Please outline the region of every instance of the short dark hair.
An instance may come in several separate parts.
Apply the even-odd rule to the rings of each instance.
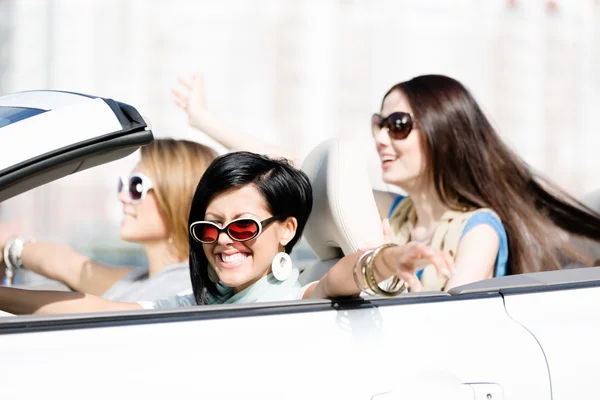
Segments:
[[[219,194],[250,184],[254,184],[264,198],[270,212],[274,215],[284,218],[295,217],[297,221],[297,227],[296,234],[286,246],[286,251],[289,255],[301,236],[312,209],[313,200],[312,195],[312,187],[306,174],[295,168],[286,159],[274,159],[261,155],[249,152],[232,152],[216,158],[206,170],[197,187],[192,202],[188,222],[188,226],[196,221],[203,220],[209,203]],[[190,270],[192,285],[197,304],[207,304],[207,295],[218,296],[216,284],[209,279],[208,270],[209,264],[201,244],[197,242],[189,234],[190,250]]]

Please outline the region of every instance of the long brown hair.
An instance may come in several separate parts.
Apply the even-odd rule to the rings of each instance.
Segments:
[[[439,197],[445,205],[454,210],[484,208],[491,208],[499,215],[507,232],[509,248],[508,272],[512,274],[558,269],[565,260],[576,260],[585,264],[590,262],[569,244],[567,232],[600,241],[600,216],[553,183],[532,172],[528,165],[504,144],[468,90],[459,82],[449,77],[438,75],[425,75],[394,85],[384,97],[397,90],[406,97],[412,109],[418,127],[424,134],[427,142],[425,153],[429,176]]]
[[[189,254],[188,233],[188,218],[192,200],[197,185],[207,168],[217,156],[216,152],[211,148],[195,142],[185,140],[163,139],[156,139],[150,144],[141,148],[141,159],[140,163],[152,178],[154,185],[153,192],[157,200],[159,211],[171,236],[175,254],[182,260],[187,259]]]

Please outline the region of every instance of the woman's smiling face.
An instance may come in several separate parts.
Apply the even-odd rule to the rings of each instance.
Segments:
[[[424,176],[426,176],[426,158],[425,154],[426,142],[425,136],[420,130],[416,123],[407,138],[395,140],[391,138],[385,128],[373,132],[376,148],[381,160],[382,172],[382,178],[385,183],[396,185],[409,192],[416,187],[422,185]],[[386,117],[395,112],[402,112],[414,114],[406,96],[396,89],[385,97],[381,111],[381,116]]]
[[[215,270],[221,283],[230,287],[234,287],[236,292],[243,290],[270,273],[272,259],[293,237],[295,233],[295,219],[289,218],[281,221],[276,221],[264,228],[259,236],[251,240],[240,242],[232,240],[225,232],[221,232],[216,242],[202,245],[209,263]],[[223,227],[233,220],[245,217],[253,218],[259,221],[263,221],[273,216],[266,202],[256,186],[249,184],[239,188],[219,194],[208,205],[204,219]],[[293,227],[293,233],[290,228],[290,220],[294,220]]]

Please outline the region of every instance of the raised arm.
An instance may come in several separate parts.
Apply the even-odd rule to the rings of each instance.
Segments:
[[[142,309],[141,305],[137,303],[130,303],[110,301],[96,296],[86,294],[71,292],[25,290],[12,288],[0,287],[0,310],[14,314],[56,314],[131,310]]]
[[[24,268],[50,278],[64,283],[74,290],[95,295],[101,295],[115,283],[129,273],[133,269],[125,267],[110,267],[93,260],[88,257],[78,253],[68,246],[52,243],[30,243],[24,244],[21,255],[21,262]],[[4,248],[5,243],[0,241],[0,248]],[[0,266],[5,261],[0,257]]]
[[[382,249],[374,259],[374,267],[375,279],[380,283],[393,276],[397,276],[405,280],[411,291],[422,291],[422,286],[416,275],[417,270],[420,269],[419,264],[425,260],[433,264],[442,275],[448,278],[455,273],[454,264],[450,256],[421,243],[411,242],[404,245],[393,245]],[[325,298],[355,296],[362,292],[356,283],[355,274],[355,266],[363,252],[357,252],[341,259],[320,281],[316,283],[305,292],[304,298]]]
[[[190,80],[179,77],[178,81],[181,85],[181,89],[173,88],[172,91],[176,105],[180,108],[185,111],[188,116],[188,123],[193,127],[203,132],[226,148],[231,151],[248,151],[263,154],[269,154],[287,158],[298,166],[298,155],[291,150],[276,146],[243,132],[229,124],[219,119],[207,110],[206,106],[203,74],[196,74]]]

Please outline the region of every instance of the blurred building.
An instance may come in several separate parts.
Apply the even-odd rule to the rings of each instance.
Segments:
[[[321,140],[335,136],[363,140],[365,149],[373,149],[370,137],[370,115],[379,108],[381,97],[393,84],[419,74],[442,72],[466,83],[508,143],[533,166],[578,196],[600,187],[600,158],[595,153],[600,144],[595,117],[600,101],[600,3],[595,0],[536,1],[532,0],[281,0],[169,0],[0,0],[0,90],[3,94],[20,90],[46,88],[84,92],[129,102],[150,118],[156,135],[195,139],[211,145],[212,141],[187,126],[185,115],[175,107],[169,92],[178,75],[188,76],[195,71],[205,70],[209,109],[251,134],[307,152]],[[0,220],[17,220],[34,234],[84,246],[99,242],[109,245],[116,243],[121,210],[115,196],[116,176],[136,163],[133,158],[70,177],[4,203]],[[374,150],[365,154],[375,186],[382,186]]]

